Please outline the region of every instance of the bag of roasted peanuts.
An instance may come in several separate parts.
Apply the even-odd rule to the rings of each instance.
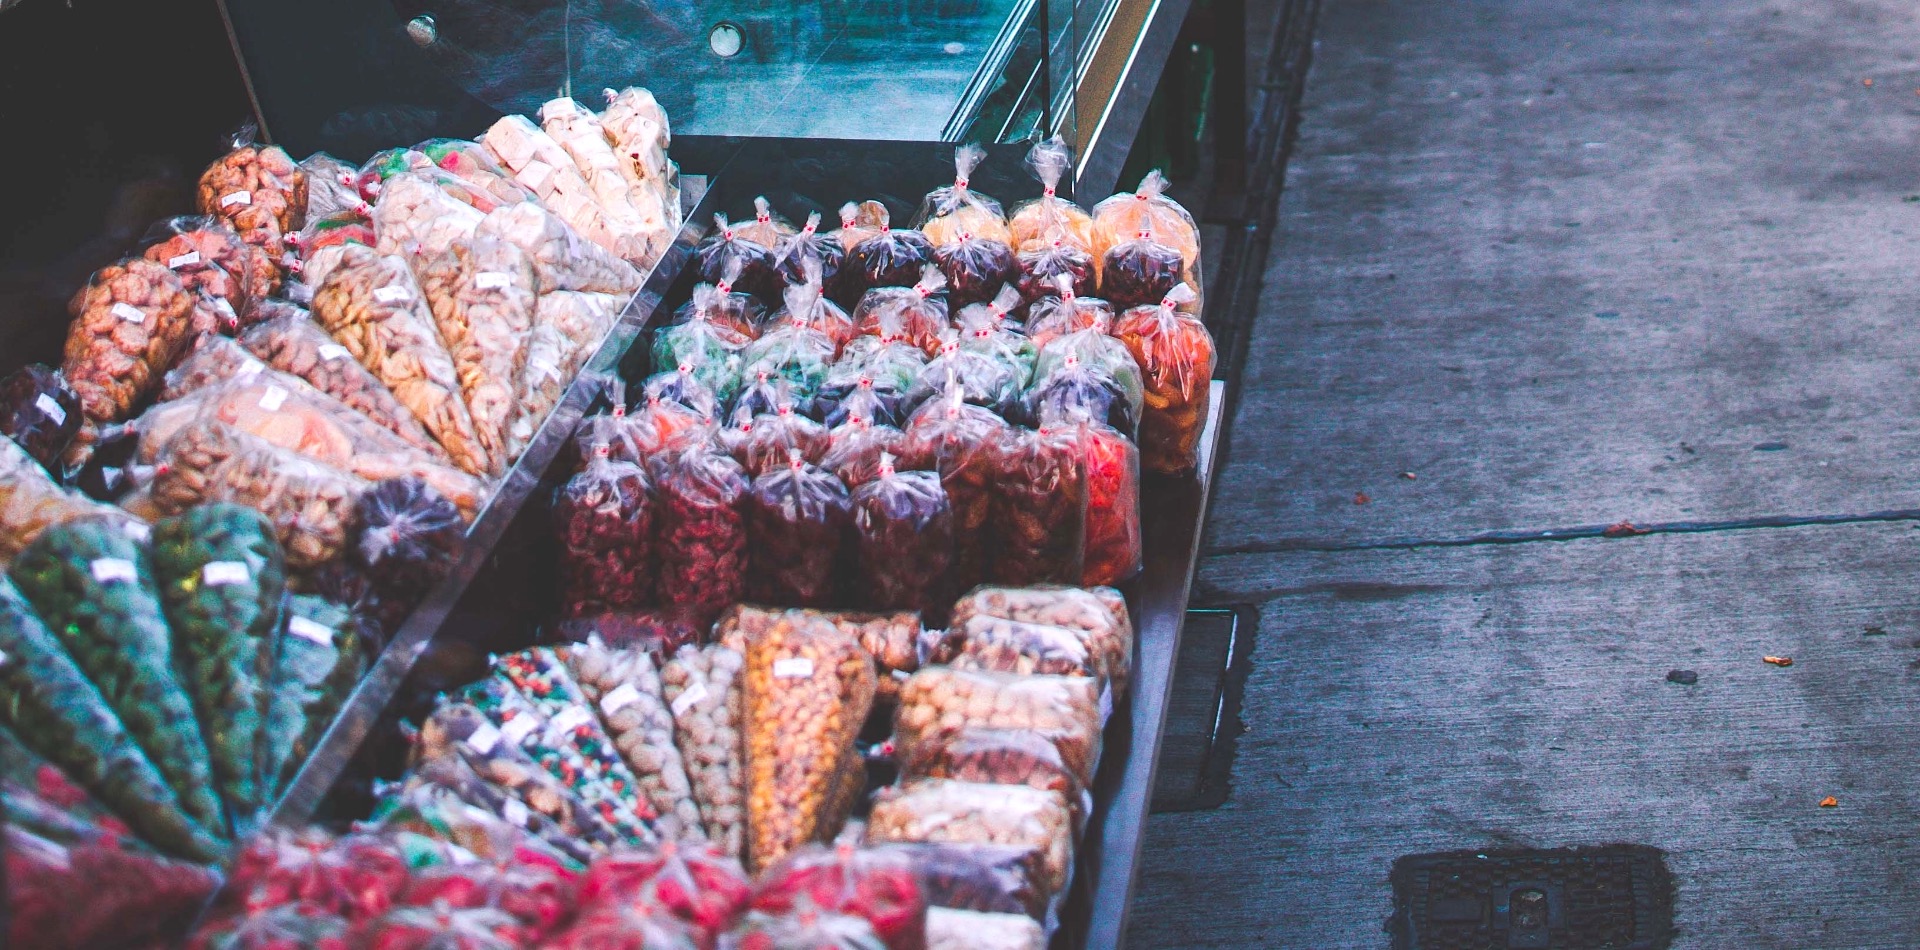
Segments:
[[[129,258],[96,271],[86,286],[75,295],[68,306],[73,319],[66,341],[62,371],[79,399],[86,421],[95,425],[123,420],[141,400],[152,394],[191,338],[192,295],[166,265],[141,258]]]
[[[952,627],[961,628],[973,617],[982,616],[1062,627],[1081,632],[1104,657],[1104,671],[1116,694],[1123,692],[1130,672],[1134,637],[1132,622],[1124,597],[1113,587],[1086,588],[1055,585],[1039,585],[1028,587],[978,587],[968,592],[953,606]]]
[[[516,245],[496,239],[478,238],[455,241],[444,253],[417,268],[421,286],[454,365],[479,444],[492,464],[488,474],[499,475],[512,463],[517,452],[508,432],[516,406],[516,385],[524,363],[526,339],[537,316],[536,282],[530,260]]]
[[[575,678],[595,707],[610,737],[635,776],[641,792],[659,818],[655,827],[664,840],[706,842],[707,836],[681,753],[674,740],[674,718],[667,704],[659,670],[650,651],[635,648],[615,649],[593,638],[561,649]]]
[[[1072,815],[1065,799],[1056,792],[1020,785],[986,784],[945,779],[922,779],[878,792],[868,823],[868,839],[877,842],[960,842],[1038,847],[1043,857],[1037,883],[1048,895],[1062,893],[1070,877],[1074,852]]]
[[[740,652],[716,643],[704,646],[683,644],[662,667],[663,694],[675,719],[675,738],[689,777],[707,838],[725,855],[739,860],[744,857],[746,818],[744,748],[742,736],[744,710],[740,675],[746,661]]]
[[[286,450],[219,422],[185,427],[158,451],[151,498],[163,513],[172,514],[209,501],[229,501],[260,510],[273,525],[291,568],[303,570],[318,567],[340,557],[348,543],[355,505],[370,483],[353,475]]]

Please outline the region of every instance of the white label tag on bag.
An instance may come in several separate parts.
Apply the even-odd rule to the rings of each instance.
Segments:
[[[580,706],[570,706],[552,718],[549,728],[549,734],[561,736],[570,733],[575,729],[592,721],[593,715],[587,708]]]
[[[324,361],[333,361],[350,355],[350,351],[342,345],[335,343],[327,343],[318,347],[317,352],[319,357]]]
[[[605,695],[600,702],[600,707],[603,713],[610,716],[615,714],[620,710],[640,700],[640,693],[633,683],[626,683]]]
[[[176,269],[201,263],[202,259],[198,251],[189,251],[189,252],[169,258],[167,262],[168,269]]]
[[[373,291],[373,296],[376,301],[383,303],[394,303],[407,301],[413,298],[410,289],[402,285],[394,285],[377,288]]]
[[[136,323],[144,323],[146,319],[146,314],[138,308],[124,302],[117,302],[110,307],[110,313],[115,316],[126,321]]]
[[[708,688],[704,682],[696,681],[676,698],[672,703],[670,708],[673,715],[677,717],[683,715],[689,709],[709,696]]]
[[[483,755],[490,753],[496,746],[502,735],[501,731],[490,723],[483,723],[465,740],[465,744],[476,753]]]
[[[511,284],[511,278],[509,274],[502,272],[482,272],[475,275],[475,286],[480,289],[501,289],[508,288]]]
[[[305,617],[295,616],[288,621],[288,633],[318,644],[331,645],[335,631],[323,624]]]
[[[223,297],[213,297],[215,309],[219,311],[228,318],[237,319],[237,315],[229,301]]]
[[[512,744],[517,746],[523,744],[525,740],[538,726],[537,717],[523,713],[505,723],[499,732]]]
[[[226,195],[221,198],[219,203],[222,208],[237,206],[251,206],[251,196],[249,191],[237,191]]]
[[[123,525],[123,531],[126,536],[134,541],[144,543],[150,540],[151,530],[149,526],[139,522],[129,521]]]
[[[814,664],[811,658],[804,657],[792,657],[776,661],[773,665],[772,674],[775,678],[802,678],[811,676],[814,672]]]
[[[248,583],[251,578],[251,573],[247,564],[239,561],[212,561],[204,565],[202,573],[203,583],[208,586],[217,586]]]
[[[255,360],[250,360],[238,369],[235,374],[235,380],[247,380],[257,375],[265,368],[265,364]]]
[[[50,394],[42,393],[35,398],[35,406],[57,426],[62,425],[66,421],[67,413]]]
[[[287,390],[278,386],[269,386],[259,401],[259,407],[264,410],[270,412],[276,411],[282,407],[290,394]]]
[[[115,558],[102,558],[91,561],[90,570],[95,582],[104,584],[119,581],[133,582],[137,580],[137,572],[133,562],[125,559]]]
[[[502,806],[502,816],[507,822],[516,826],[523,827],[528,823],[530,816],[529,808],[517,799],[507,799]]]

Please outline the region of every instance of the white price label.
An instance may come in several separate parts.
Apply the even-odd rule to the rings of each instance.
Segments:
[[[203,583],[208,586],[217,586],[248,583],[251,578],[251,572],[246,563],[238,561],[212,561],[204,565],[202,572]]]
[[[124,302],[117,302],[110,307],[110,313],[115,316],[128,322],[139,323],[144,323],[146,319],[146,314],[138,308]]]
[[[490,723],[483,723],[465,740],[465,744],[476,753],[483,755],[489,754],[495,747],[502,736],[502,732]]]
[[[345,347],[336,343],[328,343],[318,347],[317,352],[322,361],[333,361],[350,355],[350,351]]]
[[[792,657],[776,661],[773,665],[772,674],[775,678],[803,678],[813,675],[814,665],[812,659],[805,657]]]
[[[500,731],[502,736],[506,738],[510,743],[517,746],[522,744],[525,740],[538,726],[537,717],[523,713],[506,722]]]
[[[289,619],[287,633],[318,644],[332,645],[334,629],[306,617],[294,616]]]
[[[215,309],[219,311],[228,318],[237,319],[237,315],[229,301],[223,297],[213,297]]]
[[[905,682],[911,680],[911,674],[902,670],[895,669],[890,671],[892,678],[901,682]]]
[[[538,191],[543,187],[554,172],[554,168],[543,162],[535,161],[528,164],[519,175],[521,183],[531,190]]]
[[[265,367],[264,363],[251,359],[236,371],[235,376],[236,380],[247,380],[259,374]]]
[[[90,568],[92,575],[96,582],[104,584],[118,581],[135,582],[138,576],[133,561],[117,558],[102,558],[91,561]]]
[[[479,289],[501,289],[508,288],[511,284],[511,278],[509,274],[502,272],[480,272],[475,277],[475,286]]]
[[[50,394],[42,393],[35,398],[35,406],[57,426],[64,424],[67,417],[67,413]]]
[[[549,730],[549,735],[564,735],[592,721],[593,715],[587,708],[580,706],[570,706],[551,719]]]
[[[697,681],[673,700],[670,708],[673,715],[677,717],[686,713],[689,709],[709,696],[709,692],[704,682]]]
[[[526,805],[515,799],[509,799],[502,805],[502,817],[511,824],[525,828],[530,818],[530,812]]]
[[[412,294],[410,289],[402,285],[394,285],[377,288],[373,291],[373,296],[376,301],[383,303],[391,303],[404,302],[412,299]]]
[[[251,206],[251,196],[249,192],[243,191],[237,191],[224,196],[219,200],[220,207],[225,208],[236,206]]]
[[[600,707],[603,713],[610,716],[615,714],[620,710],[640,700],[640,693],[633,683],[626,683],[602,697]]]
[[[0,666],[3,666],[7,663],[8,655],[4,650],[0,650]]]
[[[259,407],[263,410],[270,412],[276,411],[282,407],[290,394],[287,390],[278,386],[269,386],[259,401]]]
[[[167,262],[168,269],[175,269],[200,264],[202,260],[201,255],[196,251],[189,252],[169,258]]]
[[[134,541],[144,543],[151,539],[151,530],[149,526],[143,523],[130,521],[123,525],[123,531],[126,536]]]

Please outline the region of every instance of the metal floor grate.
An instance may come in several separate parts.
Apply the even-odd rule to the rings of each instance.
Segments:
[[[1646,846],[1618,845],[1577,849],[1456,852],[1407,856],[1395,861],[1391,876],[1396,911],[1390,925],[1395,950],[1664,950],[1672,941],[1673,884],[1661,851]]]

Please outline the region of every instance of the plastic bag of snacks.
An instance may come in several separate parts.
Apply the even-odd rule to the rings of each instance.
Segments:
[[[502,206],[487,214],[475,229],[475,236],[501,239],[520,247],[531,258],[536,276],[538,292],[544,294],[559,290],[620,294],[630,294],[642,284],[642,275],[630,264],[583,237],[568,223],[535,201]]]
[[[908,229],[891,229],[885,207],[878,207],[879,232],[863,240],[849,251],[846,262],[847,292],[862,293],[873,288],[886,286],[909,287],[922,278],[924,269],[935,263],[932,243],[920,231]]]
[[[1062,280],[1067,281],[1077,296],[1092,298],[1098,285],[1096,263],[1091,253],[1076,245],[1062,240],[1055,241],[1021,251],[1018,256],[1018,274],[1013,283],[1027,303],[1034,304],[1048,297],[1059,295]]]
[[[1133,194],[1121,193],[1105,199],[1094,207],[1093,253],[1103,268],[1111,259],[1132,271],[1112,278],[1102,271],[1102,288],[1116,278],[1136,304],[1146,304],[1160,299],[1171,286],[1165,286],[1165,254],[1138,242],[1152,243],[1176,252],[1184,263],[1179,277],[1196,292],[1195,309],[1199,307],[1198,295],[1202,293],[1199,232],[1194,219],[1182,206],[1164,194],[1170,184],[1157,168],[1147,174]]]
[[[1036,587],[980,587],[969,592],[954,606],[952,624],[959,629],[975,616],[987,616],[1028,623],[1050,625],[1080,631],[1099,653],[1105,655],[1104,670],[1116,693],[1123,692],[1130,668],[1134,637],[1132,623],[1124,598],[1113,587],[1086,588],[1044,585]]]
[[[535,280],[530,261],[517,246],[502,241],[478,238],[456,242],[440,256],[426,260],[418,270],[421,286],[459,378],[478,440],[492,463],[496,476],[512,463],[508,432],[515,405],[515,383],[524,364],[524,344],[536,314]]]
[[[291,782],[358,681],[367,661],[366,646],[347,608],[312,595],[296,595],[288,598],[284,620],[270,643],[273,673],[265,709],[262,779],[270,794]]]
[[[879,234],[888,218],[888,213],[884,205],[877,201],[869,200],[861,202],[847,202],[839,210],[840,228],[827,236],[840,246],[849,254],[864,241]]]
[[[819,212],[812,212],[801,230],[783,240],[776,250],[776,268],[782,279],[789,285],[803,283],[818,283],[823,289],[823,293],[833,294],[837,287],[847,250],[833,235],[820,233],[818,229],[821,219]]]
[[[1206,422],[1215,357],[1214,342],[1202,321],[1177,309],[1194,299],[1192,290],[1183,284],[1175,287],[1160,303],[1128,309],[1116,324],[1112,332],[1128,349],[1144,373],[1145,407],[1140,423],[1140,452],[1143,466],[1150,471],[1176,475],[1191,471],[1197,463],[1198,441]]]
[[[535,312],[536,324],[558,329],[566,344],[562,367],[568,379],[581,371],[616,323],[628,302],[627,298],[617,295],[564,291],[557,291],[540,296]]]
[[[63,373],[79,399],[86,421],[98,424],[124,420],[138,402],[152,393],[191,337],[192,296],[165,265],[131,257],[96,271],[68,306],[73,319],[64,347]]]
[[[209,756],[187,692],[172,666],[172,638],[154,585],[147,547],[129,538],[120,525],[101,518],[63,523],[46,530],[15,559],[10,572],[14,583],[88,678],[92,680],[176,794],[190,819],[217,835],[227,828],[220,803],[215,794]]]
[[[997,454],[1012,432],[1006,422],[990,411],[964,402],[964,393],[956,388],[923,404],[906,426],[902,457],[903,467],[938,472],[954,513],[956,547],[947,595],[952,597],[984,580],[992,552],[996,550],[991,513],[995,493],[994,482],[1003,467]]]
[[[929,910],[926,930],[927,950],[1044,950],[1047,944],[1045,932],[1039,923],[1027,916],[937,907]]]
[[[531,202],[535,197],[530,190],[513,181],[509,174],[492,156],[483,145],[471,140],[440,138],[417,143],[412,149],[431,160],[436,167],[453,175],[483,192],[500,207]]]
[[[1183,286],[1184,260],[1179,250],[1158,242],[1152,229],[1147,226],[1131,237],[1113,245],[1106,251],[1101,263],[1101,293],[1117,310],[1161,302],[1175,287]]]
[[[973,171],[985,157],[985,151],[978,145],[970,144],[956,147],[954,157],[956,176],[952,185],[938,187],[924,197],[916,222],[919,228],[934,245],[943,246],[959,240],[962,234],[970,234],[1003,243],[1011,242],[1011,234],[999,202],[969,188],[969,180]]]
[[[307,217],[314,219],[329,217],[344,213],[366,216],[371,214],[371,207],[361,195],[357,184],[358,169],[324,152],[317,152],[297,164],[307,177],[308,189]]]
[[[154,574],[171,634],[175,663],[208,742],[214,782],[237,828],[247,828],[272,796],[260,783],[258,757],[273,659],[272,649],[284,587],[284,560],[270,525],[256,511],[229,504],[204,505],[154,524],[152,532]]]
[[[965,401],[985,407],[1004,417],[1015,416],[1022,406],[1024,368],[1008,350],[989,347],[963,348],[959,332],[948,331],[937,353],[922,369],[910,394],[910,401],[918,403],[956,387],[964,394]]]
[[[1038,347],[1024,333],[1024,328],[1008,318],[1020,304],[1019,292],[1006,286],[991,302],[964,307],[955,319],[962,349],[986,353],[998,360],[1012,364],[1017,368],[1022,390],[1030,385]]]
[[[1076,439],[1085,478],[1087,502],[1084,561],[1080,583],[1089,586],[1112,585],[1137,575],[1143,564],[1139,472],[1139,448],[1121,432],[1095,418],[1086,418],[1071,411],[1042,421],[1044,425],[1064,425]]]
[[[0,435],[9,438],[44,467],[52,470],[79,429],[82,417],[79,399],[60,372],[37,362],[21,368],[0,380]]]
[[[1046,917],[1049,899],[1034,887],[1033,873],[1040,868],[1042,855],[1035,848],[1011,845],[941,842],[869,844],[867,850],[902,855],[911,863],[925,891],[930,913],[940,908],[962,909],[988,914],[1023,914],[1036,921]]]
[[[419,172],[407,172],[394,176],[386,181],[373,212],[373,223],[378,240],[378,250],[383,254],[430,259],[445,253],[456,241],[470,240],[485,213],[451,196],[434,180]]]
[[[880,842],[963,842],[1037,847],[1043,855],[1036,881],[1041,890],[1051,895],[1063,891],[1073,867],[1073,823],[1066,802],[1056,793],[1021,785],[995,785],[940,779],[925,779],[881,791],[876,797],[868,827],[869,840]]]
[[[0,853],[4,853],[9,914],[0,936],[12,948],[49,948],[157,945],[185,929],[207,896],[218,887],[218,877],[209,869],[125,850],[105,842],[58,842],[9,824],[0,834]]]
[[[490,470],[490,458],[479,442],[461,393],[457,371],[435,328],[434,320],[405,261],[395,256],[383,256],[369,249],[350,245],[338,266],[315,293],[313,316],[343,346],[378,377],[440,443],[458,467],[477,475]]]
[[[786,325],[797,324],[807,326],[824,334],[835,342],[835,353],[858,334],[851,316],[824,295],[822,275],[818,261],[809,258],[803,262],[801,275],[786,286],[783,297],[785,307],[778,317],[776,323]]]
[[[614,445],[616,458],[624,452],[629,460],[647,464],[655,455],[687,449],[710,441],[716,422],[679,403],[661,398],[649,398],[640,410],[625,416]]]
[[[753,910],[726,937],[726,946],[749,950],[887,950],[888,946],[865,919],[855,916],[826,913],[808,907],[790,914],[775,915]]]
[[[1048,582],[1073,582],[1081,579],[1087,508],[1087,486],[1076,434],[1063,426],[1038,430],[1009,429],[993,452],[994,489],[991,508],[991,529],[998,544],[988,575],[997,582],[1019,585]]]
[[[803,395],[815,392],[824,381],[828,367],[840,349],[834,338],[810,325],[804,318],[790,320],[747,345],[741,353],[741,376],[753,377],[764,371],[787,381],[795,391]]]
[[[627,87],[617,91],[610,88],[602,91],[608,105],[600,117],[607,134],[623,154],[633,173],[629,180],[665,183],[675,171],[667,156],[671,135],[669,117],[653,94],[643,87]]]
[[[377,246],[378,240],[369,218],[352,214],[313,219],[302,230],[288,237],[288,242],[298,248],[301,256],[289,265],[289,272],[310,289],[312,285],[322,280],[331,267],[324,259],[326,249],[351,243],[371,247]]]
[[[944,293],[946,285],[945,278],[936,266],[927,265],[922,270],[919,281],[910,287],[882,286],[868,290],[852,315],[859,333],[877,336],[883,339],[904,341],[929,353],[937,349],[941,335],[950,326],[947,302]]]
[[[446,451],[426,430],[419,420],[374,374],[353,357],[352,352],[331,338],[303,309],[277,315],[245,331],[239,341],[249,352],[275,369],[296,376],[352,408],[389,431],[438,460],[448,460]]]
[[[848,347],[842,359],[831,367],[814,400],[814,412],[830,427],[836,427],[855,416],[863,416],[879,424],[900,425],[912,410],[913,385],[926,361],[924,353],[918,348],[901,341],[880,342],[878,337],[864,337]],[[876,341],[870,346],[862,345],[865,340]]]
[[[1056,136],[1033,145],[1025,159],[1026,167],[1043,186],[1042,196],[1016,207],[1010,219],[1012,242],[1019,251],[1048,247],[1058,240],[1090,253],[1093,248],[1093,223],[1091,215],[1077,205],[1057,195],[1058,185],[1072,167],[1071,155],[1062,138]]]
[[[222,217],[243,235],[250,231],[272,229],[276,237],[297,230],[304,222],[308,201],[307,175],[281,148],[237,140],[235,148],[205,170],[198,181],[197,206],[201,213]],[[251,128],[242,133],[243,138],[251,137]]]
[[[674,370],[656,373],[645,380],[642,385],[641,397],[645,405],[673,404],[689,411],[701,419],[710,422],[719,419],[720,413],[718,396],[695,374],[692,364],[682,364]]]
[[[937,474],[927,471],[896,472],[892,456],[883,454],[876,478],[852,492],[854,575],[848,579],[848,587],[866,607],[884,610],[900,609],[929,610],[943,600],[943,581],[952,564],[955,543],[953,510]]]
[[[595,198],[581,170],[560,144],[524,115],[506,115],[493,124],[481,138],[482,144],[512,175],[514,181],[532,192],[549,208],[585,237],[609,252],[618,253],[613,224]]]
[[[595,908],[584,913],[563,931],[548,937],[541,945],[546,950],[703,950],[703,944],[689,927],[648,904],[631,905],[618,904]]]
[[[357,500],[351,551],[355,564],[365,569],[383,601],[405,605],[408,612],[450,573],[462,556],[468,526],[458,507],[421,478],[403,477],[378,481]]]
[[[870,709],[875,687],[873,664],[863,650],[831,624],[808,612],[744,609],[737,624],[745,647],[744,716],[750,867],[765,868],[805,842],[828,840],[839,831],[830,814],[840,785],[865,778],[847,773],[852,744]]]
[[[843,635],[859,644],[873,660],[877,676],[877,698],[891,703],[897,699],[900,684],[920,666],[923,634],[919,613],[910,610],[881,613],[837,610],[816,612],[818,617],[835,626]],[[724,616],[715,634],[723,633],[721,626],[729,623]]]
[[[519,818],[522,807],[545,817],[568,837],[599,853],[632,842],[624,828],[607,817],[611,814],[578,794],[582,780],[576,773],[569,782],[556,777],[517,743],[504,741],[498,724],[478,708],[464,703],[443,703],[430,714],[421,729],[412,762],[416,771],[437,760],[453,757],[463,761],[478,777],[507,793],[496,810],[498,818]],[[374,813],[374,820],[390,825],[414,822],[433,825],[435,812],[442,811],[432,790],[415,787],[387,800]],[[444,836],[464,844],[462,836]]]
[[[490,908],[455,908],[442,904],[432,907],[401,907],[389,912],[367,928],[364,938],[369,946],[390,950],[513,950],[529,943],[535,935],[510,914]]]
[[[197,825],[183,812],[180,800],[97,687],[9,580],[0,576],[0,647],[9,658],[0,668],[0,683],[11,698],[0,710],[0,721],[32,749],[48,758],[109,807],[146,841],[169,853],[200,861],[217,860],[221,848],[208,829]],[[27,752],[8,747],[0,757],[13,766],[24,766]],[[61,771],[48,764],[45,771],[58,778]]]
[[[741,860],[745,843],[745,774],[742,739],[743,711],[740,673],[746,661],[740,652],[719,644],[700,646],[689,644],[681,646],[662,667],[663,696],[674,718],[676,742],[686,768],[707,838],[726,856]]]
[[[661,678],[650,652],[640,649],[610,649],[596,639],[564,648],[567,663],[587,697],[595,703],[609,735],[638,780],[640,790],[659,817],[656,829],[664,840],[706,841],[706,835],[682,756],[674,740],[674,718],[665,700]]]
[[[715,214],[715,231],[705,239],[695,251],[695,263],[702,281],[717,285],[724,283],[743,293],[752,295],[769,304],[778,303],[783,283],[776,269],[772,250],[766,245],[748,238],[722,214]]]
[[[1083,418],[1102,421],[1121,432],[1136,431],[1137,424],[1125,394],[1116,380],[1091,366],[1080,364],[1076,356],[1033,386],[1026,395],[1022,419],[1036,425],[1040,419]]]
[[[951,307],[959,307],[991,300],[1004,288],[1013,284],[1020,274],[1019,262],[1012,248],[1005,241],[963,231],[952,242],[939,245],[936,251],[936,261],[947,280]]]
[[[849,844],[834,847],[810,846],[796,850],[762,873],[754,890],[752,909],[771,914],[791,913],[805,905],[866,920],[890,950],[923,950],[928,906],[912,861],[905,854],[882,850],[859,849]]]
[[[756,602],[827,607],[836,596],[836,568],[850,518],[848,489],[835,477],[808,463],[799,448],[791,448],[786,466],[755,478],[744,503],[751,559],[747,588],[748,597]]]
[[[926,761],[945,754],[934,750],[953,742],[962,730],[986,728],[1030,732],[1045,738],[1059,750],[1061,760],[1083,789],[1090,786],[1100,756],[1103,724],[1101,684],[1090,677],[1028,675],[960,670],[945,666],[926,666],[904,684],[895,723],[896,755],[902,760]]]
[[[1036,347],[1044,348],[1051,341],[1067,334],[1090,329],[1103,334],[1110,330],[1114,317],[1113,307],[1107,302],[1098,298],[1078,295],[1068,278],[1061,276],[1055,282],[1059,294],[1040,298],[1029,307],[1025,331]]]
[[[578,616],[601,611],[640,608],[651,600],[653,581],[653,507],[644,468],[634,462],[612,460],[607,442],[597,442],[583,469],[561,487],[552,510],[559,543],[560,597],[563,616]]]
[[[898,461],[903,452],[906,439],[904,432],[894,426],[876,425],[864,415],[851,414],[845,422],[830,431],[827,450],[817,463],[824,469],[836,475],[853,491],[878,477],[883,454],[895,456],[897,467],[906,467]]]
[[[564,150],[581,173],[608,224],[614,242],[609,247],[625,260],[649,266],[661,256],[671,239],[665,206],[656,190],[634,187],[598,117],[570,98],[563,97],[546,102],[539,111],[543,128]]]
[[[781,405],[790,405],[798,413],[811,415],[812,403],[811,394],[796,394],[788,380],[774,376],[766,369],[755,370],[751,378],[743,378],[741,387],[728,402],[728,413],[723,421],[725,426],[736,429],[751,422],[758,415],[777,413]]]
[[[82,517],[108,517],[118,519],[136,533],[146,527],[139,520],[116,508],[96,502],[77,492],[62,488],[29,456],[9,439],[0,439],[0,567],[7,563],[49,526]]]
[[[486,780],[458,754],[449,754],[418,763],[400,783],[379,787],[375,811],[380,817],[376,825],[387,833],[428,834],[450,841],[479,837],[485,840],[501,837],[496,831],[506,827],[527,833],[552,852],[558,863],[582,868],[608,847],[607,840],[588,840],[528,805],[505,787]],[[516,854],[532,849],[524,838],[514,844]],[[547,777],[535,766],[535,773]]]
[[[231,311],[234,322],[244,317],[253,302],[266,299],[275,288],[276,266],[259,248],[246,244],[232,227],[212,216],[184,216],[162,220],[148,230],[143,257],[172,269],[185,288],[225,301],[223,315]]]
[[[529,334],[526,341],[522,368],[516,383],[517,403],[513,418],[509,425],[509,443],[515,453],[523,452],[564,394],[572,378],[567,366],[569,342],[557,328],[539,323]]]
[[[1033,389],[1039,390],[1056,374],[1071,369],[1076,362],[1095,373],[1112,380],[1120,389],[1126,403],[1126,425],[1115,425],[1129,434],[1133,431],[1144,409],[1144,381],[1138,364],[1124,343],[1096,327],[1068,333],[1042,344],[1035,366]]]
[[[230,501],[260,510],[274,525],[290,567],[301,570],[319,567],[345,552],[356,500],[370,485],[365,480],[278,447],[219,422],[183,428],[159,451],[157,472],[152,485],[152,500],[163,513],[175,513],[214,500]]]
[[[659,458],[652,467],[657,504],[660,570],[659,596],[662,603],[716,612],[744,596],[747,531],[743,502],[749,490],[749,478],[739,464],[720,451],[702,448]]]
[[[1105,686],[1109,657],[1084,631],[1072,628],[974,614],[952,622],[942,641],[942,652],[951,651],[955,654],[949,662],[957,668],[1009,673],[1081,676],[1093,677]]]
[[[298,903],[320,913],[340,914],[351,922],[364,922],[387,912],[408,878],[408,857],[390,842],[371,835],[354,835],[337,839],[318,829],[295,831],[275,828],[256,837],[234,857],[227,885],[215,907],[215,913],[238,911],[264,903],[279,904]]]
[[[511,861],[494,864],[483,863],[437,864],[415,869],[398,901],[404,907],[491,908],[506,914],[520,924],[522,941],[540,941],[573,915],[573,888],[570,880],[557,869],[538,862]]]
[[[824,457],[830,445],[829,431],[819,423],[794,412],[790,403],[780,405],[775,413],[756,417],[743,426],[722,432],[723,444],[748,473],[755,478],[786,470],[795,451],[807,463],[818,464]]]
[[[795,234],[795,230],[788,221],[772,212],[769,201],[762,195],[754,198],[755,216],[754,221],[738,225],[735,229],[740,239],[752,242],[771,250],[781,247],[789,237]]]
[[[752,295],[735,291],[734,280],[739,274],[737,261],[714,283],[696,285],[688,302],[675,311],[671,323],[675,325],[697,319],[704,319],[723,326],[748,339],[759,337],[766,310]]]
[[[741,353],[751,339],[727,324],[716,322],[702,313],[692,316],[684,322],[661,328],[655,332],[651,349],[652,366],[667,367],[690,366],[695,374],[719,397],[728,398],[739,388],[744,375],[741,370]]]

